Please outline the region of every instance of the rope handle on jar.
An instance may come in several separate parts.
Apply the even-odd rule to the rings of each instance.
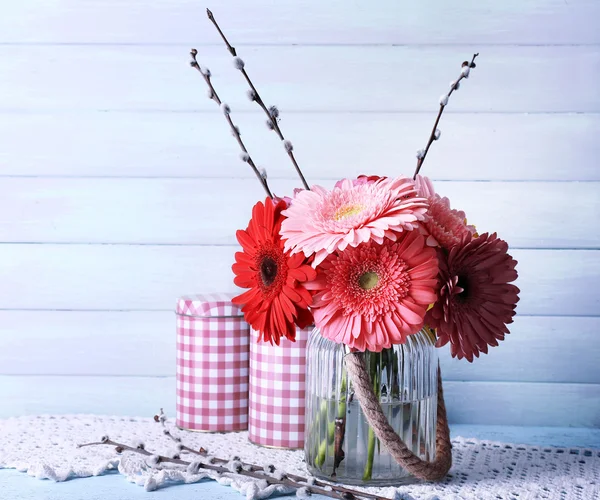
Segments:
[[[441,370],[438,363],[437,377],[438,381],[437,419],[436,430],[436,453],[435,460],[431,462],[421,459],[410,450],[398,434],[392,428],[382,410],[379,400],[374,391],[366,365],[364,353],[358,352],[350,352],[345,355],[345,364],[357,398],[363,412],[375,434],[399,465],[415,477],[427,481],[437,481],[445,477],[452,465],[452,459],[450,435],[442,387]]]

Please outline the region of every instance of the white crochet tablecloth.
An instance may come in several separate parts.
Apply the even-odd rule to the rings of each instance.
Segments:
[[[106,435],[115,441],[130,445],[142,441],[150,452],[166,455],[176,453],[176,443],[164,435],[161,425],[148,418],[137,418],[83,415],[45,416],[0,419],[0,468],[15,468],[37,478],[61,481],[71,478],[98,475],[115,468],[130,481],[152,490],[174,481],[192,483],[210,476],[242,493],[248,499],[266,498],[275,493],[289,492],[277,486],[268,486],[262,482],[234,475],[213,476],[209,473],[194,474],[172,469],[158,470],[148,467],[143,457],[133,453],[117,454],[111,446],[77,448],[77,444],[95,441]],[[528,446],[475,440],[460,437],[453,440],[454,464],[447,479],[441,483],[408,485],[395,488],[367,488],[370,492],[397,499],[438,500],[471,498],[513,500],[540,499],[581,500],[600,499],[600,450]],[[197,448],[204,447],[212,455],[228,459],[237,454],[243,461],[260,465],[275,464],[289,473],[307,476],[302,452],[267,449],[252,445],[247,440],[247,433],[211,434],[186,432],[174,429],[172,433],[182,438],[184,444]]]

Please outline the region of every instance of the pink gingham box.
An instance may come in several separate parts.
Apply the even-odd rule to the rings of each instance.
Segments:
[[[282,337],[279,346],[264,342],[257,342],[259,334],[252,329],[251,333],[250,362],[250,383],[249,440],[256,444],[269,447],[295,449],[304,447],[305,378],[306,372],[306,348],[309,335],[313,327],[297,330],[295,343]]]
[[[176,308],[177,328],[177,384],[176,425],[182,429],[212,432],[239,431],[247,429],[248,424],[249,328],[243,317],[240,309],[231,303],[232,294],[206,294],[205,295],[185,296],[178,299]]]

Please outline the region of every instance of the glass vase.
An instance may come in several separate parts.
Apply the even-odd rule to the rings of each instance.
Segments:
[[[344,364],[345,347],[326,339],[315,329],[311,335],[307,349],[306,409],[305,426],[305,460],[311,474],[323,479],[358,485],[391,485],[413,481],[413,477],[397,463],[375,436],[356,398]],[[437,405],[437,355],[434,335],[425,328],[416,334],[409,336],[405,344],[396,345],[379,353],[365,352],[365,360],[373,386],[389,422],[409,448],[421,458],[429,461],[434,459],[435,451]]]

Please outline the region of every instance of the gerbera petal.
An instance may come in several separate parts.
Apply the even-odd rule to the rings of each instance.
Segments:
[[[405,322],[412,325],[419,324],[423,322],[424,317],[415,312],[404,303],[399,305],[399,312]]]
[[[451,209],[449,199],[441,197],[433,192],[427,184],[430,184],[428,180],[424,182],[417,179],[416,185],[420,195],[428,199],[429,206],[426,219],[422,222],[428,236],[427,243],[430,246],[440,246],[448,250],[457,245],[464,239],[471,239],[475,231],[475,227],[467,225],[464,212],[455,209]]]
[[[430,304],[434,303],[437,299],[437,294],[431,288],[427,287],[420,287],[413,285],[411,288],[411,295],[414,299],[416,301],[421,304]]]
[[[253,288],[232,299],[232,303],[240,305],[246,304],[258,295],[258,291],[254,288]]]
[[[255,248],[255,243],[254,241],[247,232],[247,231],[242,230],[238,230],[236,233],[236,237],[241,246],[243,247],[245,251],[251,250]]]

